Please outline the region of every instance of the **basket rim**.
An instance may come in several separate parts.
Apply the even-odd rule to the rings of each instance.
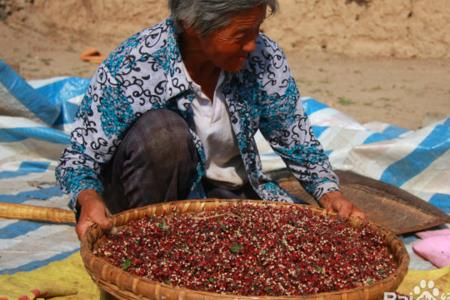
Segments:
[[[129,273],[118,267],[113,265],[104,259],[93,254],[91,248],[92,246],[89,241],[95,231],[101,231],[100,227],[96,224],[90,226],[81,240],[80,252],[86,268],[95,282],[99,285],[99,282],[91,272],[88,265],[97,264],[106,264],[108,268],[119,274],[130,277],[142,284],[147,284],[159,286],[161,292],[167,289],[175,290],[181,293],[189,293],[196,296],[211,297],[232,297],[236,299],[250,300],[261,299],[281,300],[288,299],[300,299],[306,297],[310,299],[316,298],[327,299],[327,296],[336,296],[346,293],[356,294],[364,293],[365,289],[383,286],[389,283],[394,283],[403,279],[407,273],[410,259],[403,242],[391,231],[375,223],[368,221],[363,222],[358,218],[350,217],[349,219],[352,226],[359,226],[363,223],[366,223],[374,228],[383,236],[384,240],[389,241],[389,247],[398,265],[396,271],[385,278],[367,286],[364,285],[353,288],[321,293],[292,296],[245,296],[241,295],[216,293],[169,285],[164,283],[137,276]],[[111,217],[114,226],[121,226],[125,224],[118,224],[120,218],[128,215],[132,216],[130,220],[142,217],[139,213],[143,213],[150,216],[152,209],[154,214],[157,207],[166,206],[169,208],[183,206],[188,207],[193,204],[200,205],[202,211],[206,205],[217,204],[224,205],[241,204],[281,206],[298,206],[312,210],[313,212],[328,215],[336,215],[336,213],[328,211],[322,208],[314,207],[309,205],[263,200],[235,199],[194,199],[190,200],[181,200],[159,203],[124,211]],[[114,285],[129,292],[133,292],[128,286],[115,282]],[[397,252],[392,251],[392,244],[400,245]]]

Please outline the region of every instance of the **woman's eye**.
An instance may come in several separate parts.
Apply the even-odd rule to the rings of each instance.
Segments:
[[[242,33],[240,34],[235,35],[235,40],[240,40],[244,39],[245,35],[245,34]]]

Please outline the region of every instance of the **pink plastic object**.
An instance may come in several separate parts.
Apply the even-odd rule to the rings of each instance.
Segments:
[[[445,267],[450,265],[450,235],[445,235],[441,236],[432,236],[418,241],[413,244],[413,249],[415,253],[427,260],[437,267],[440,268]]]
[[[441,236],[450,236],[450,229],[440,229],[442,230],[437,230],[425,231],[416,233],[416,235],[422,239],[425,239],[430,237]]]

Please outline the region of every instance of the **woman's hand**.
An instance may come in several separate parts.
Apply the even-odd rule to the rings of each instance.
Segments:
[[[112,228],[112,221],[108,217],[106,208],[102,199],[96,191],[92,190],[83,190],[79,195],[77,200],[81,207],[80,217],[76,226],[76,232],[80,241],[89,226],[93,224],[97,224],[104,230],[108,230]]]
[[[342,193],[337,191],[338,192],[330,192],[325,194],[320,198],[319,202],[322,207],[329,211],[333,211],[337,213],[341,217],[345,218],[352,217],[357,217],[361,219],[366,220],[367,218],[366,214],[358,208],[352,204],[349,200],[344,197]]]

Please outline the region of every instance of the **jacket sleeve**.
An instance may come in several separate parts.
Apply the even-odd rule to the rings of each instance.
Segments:
[[[149,86],[143,88],[142,83],[134,73],[130,71],[112,74],[107,66],[103,64],[99,68],[93,78],[83,99],[76,117],[70,139],[70,144],[63,153],[55,172],[56,178],[63,191],[71,195],[70,208],[75,209],[77,196],[82,190],[89,189],[95,190],[101,194],[104,190],[99,177],[102,166],[111,159],[126,131],[138,117],[146,110],[151,109],[161,102],[159,98],[151,96],[156,88],[154,79],[145,83]],[[159,73],[155,72],[152,77],[159,82],[165,81]],[[140,73],[136,75],[143,76]]]
[[[339,179],[333,171],[330,163],[320,143],[313,133],[308,117],[303,110],[302,103],[295,81],[292,77],[283,52],[276,44],[270,41],[266,41],[265,54],[266,62],[261,83],[264,87],[260,100],[261,113],[260,120],[260,130],[275,151],[284,161],[292,173],[299,181],[305,189],[309,193],[316,199],[320,199],[325,193],[339,190]]]

